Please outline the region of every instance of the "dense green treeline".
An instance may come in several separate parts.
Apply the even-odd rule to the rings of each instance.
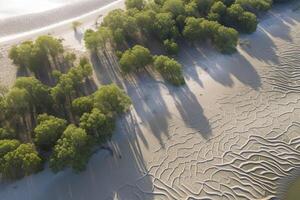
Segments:
[[[148,0],[125,0],[126,10],[117,9],[110,12],[105,16],[101,25],[97,30],[87,30],[84,38],[86,47],[93,52],[103,51],[107,48],[113,48],[120,59],[120,64],[121,70],[125,73],[129,73],[136,72],[148,66],[153,66],[153,60],[150,62],[150,56],[145,55],[150,45],[142,41],[150,41],[154,39],[161,43],[166,55],[171,56],[175,56],[179,51],[179,47],[177,43],[181,40],[185,40],[191,43],[201,43],[210,41],[217,50],[223,53],[232,53],[236,51],[236,47],[238,43],[238,37],[239,33],[251,33],[256,30],[258,22],[256,15],[257,13],[264,12],[271,8],[273,0]],[[174,83],[169,77],[170,70],[158,70],[167,81]],[[181,69],[171,76],[178,76],[177,79],[182,79],[182,75]],[[176,81],[175,85],[181,85]],[[281,0],[276,0],[273,2],[278,2]],[[142,50],[142,46],[147,49]],[[146,59],[143,63],[142,59]],[[152,54],[148,51],[147,54]],[[179,82],[184,83],[184,81]]]
[[[19,77],[9,91],[1,92],[0,101],[0,175],[6,179],[16,179],[41,170],[45,161],[49,161],[50,168],[55,172],[69,167],[77,171],[83,170],[93,150],[98,146],[103,146],[111,137],[114,130],[116,117],[129,109],[131,102],[130,98],[120,88],[113,84],[100,87],[97,91],[91,92],[87,83],[91,82],[92,67],[88,59],[84,57],[77,60],[76,55],[65,51],[60,41],[50,36],[42,36],[31,42],[25,42],[11,48],[10,57],[20,70],[25,71],[29,76]],[[45,82],[44,74],[48,75]]]

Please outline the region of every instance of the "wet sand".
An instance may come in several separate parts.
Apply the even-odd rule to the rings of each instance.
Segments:
[[[49,169],[16,182],[0,185],[0,199],[7,200],[57,200],[82,200],[117,199],[121,200],[172,199],[177,200],[214,199],[269,199],[277,194],[278,184],[295,169],[300,167],[300,56],[300,11],[292,12],[293,4],[273,8],[261,21],[257,33],[241,36],[241,41],[247,41],[247,45],[243,44],[238,47],[238,52],[232,55],[221,55],[208,46],[199,46],[191,47],[184,44],[178,60],[184,65],[184,75],[187,83],[185,87],[176,88],[164,83],[156,73],[148,72],[157,78],[144,74],[124,79],[120,77],[116,59],[111,52],[99,56],[101,61],[93,60],[95,69],[94,76],[98,84],[115,82],[124,87],[133,100],[132,110],[120,119],[111,144],[115,152],[115,156],[111,156],[109,152],[100,151],[92,157],[85,172],[75,174],[69,170],[54,175]],[[72,32],[61,34],[70,48],[80,48]]]

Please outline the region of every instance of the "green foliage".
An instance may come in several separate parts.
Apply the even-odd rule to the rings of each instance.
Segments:
[[[84,96],[88,91],[83,85],[93,73],[92,67],[87,57],[80,58],[78,66],[73,66],[76,59],[75,53],[63,53],[61,41],[48,36],[42,36],[33,42],[29,41],[12,48],[10,52],[10,56],[16,64],[25,69],[29,69],[38,75],[44,75],[41,70],[52,70],[52,65],[64,63],[58,69],[65,66],[71,67],[67,73],[56,70],[51,71],[55,79],[55,86],[51,88],[43,84],[37,79],[33,77],[21,77],[17,79],[13,87],[9,91],[0,90],[0,120],[2,128],[0,128],[0,177],[13,179],[22,177],[35,172],[40,169],[42,162],[35,148],[34,143],[43,157],[48,158],[44,151],[51,153],[50,162],[50,168],[56,172],[65,168],[70,167],[77,171],[83,170],[91,154],[91,150],[96,141],[101,144],[111,138],[115,123],[115,117],[129,109],[131,101],[124,91],[113,85],[104,86],[89,96]],[[105,19],[102,26],[96,31],[88,30],[85,35],[86,46],[97,51],[106,47],[117,33],[127,38],[132,32],[126,28],[130,27],[136,29],[135,19],[123,11],[117,11]],[[136,67],[145,66],[152,63],[152,56],[149,50],[141,46],[136,46],[131,49],[132,56],[134,54]],[[74,125],[67,126],[69,121],[77,123],[80,116],[80,129]],[[146,16],[156,16],[151,12],[145,12]],[[132,10],[133,15],[143,12]],[[33,144],[20,144],[31,140]],[[66,117],[66,119],[59,118],[51,115]],[[144,26],[148,29],[152,32],[152,28]],[[15,138],[21,139],[19,143]],[[123,16],[126,20],[120,20]],[[132,19],[127,19],[128,15]],[[77,115],[73,115],[72,111]]]
[[[190,41],[204,40],[202,39],[206,36],[204,36],[204,32],[201,26],[201,23],[205,20],[202,18],[188,17],[185,22],[186,24],[183,31],[183,36]]]
[[[144,8],[145,4],[145,1],[143,0],[126,0],[125,3],[127,9],[130,9],[135,8],[140,10]]]
[[[153,24],[153,20],[155,17],[155,12],[151,10],[144,10],[146,11],[141,11],[136,13],[134,16],[134,17],[139,28],[143,31],[149,34],[150,33],[154,30]]]
[[[201,16],[205,16],[207,15],[209,11],[211,6],[212,6],[213,2],[213,0],[192,0],[196,2],[199,12]]]
[[[236,0],[235,4],[240,4],[244,9],[253,12],[266,11],[270,9],[272,5],[272,0]]]
[[[155,57],[154,61],[154,65],[157,70],[161,73],[164,78],[172,84],[177,86],[182,85],[185,83],[182,73],[182,68],[180,64],[176,61],[173,59],[166,56],[161,56],[163,55]]]
[[[214,43],[219,50],[224,53],[233,53],[236,49],[237,44],[238,40],[238,33],[235,29],[231,28],[223,27],[225,26],[220,26],[218,29],[217,33],[214,36]]]
[[[34,132],[34,140],[37,145],[38,146],[42,149],[46,150],[50,150],[55,144],[56,142],[61,136],[66,127],[67,123],[66,120],[54,117],[55,116],[50,116],[40,115],[38,118],[38,125],[35,127]]]
[[[6,139],[4,140],[0,140],[0,160],[2,164],[2,160],[5,155],[10,152],[18,148],[20,144],[21,143],[17,140],[10,140]]]
[[[81,58],[80,56],[79,62],[79,66],[81,66],[90,65],[90,61],[89,60],[86,56],[82,56]],[[90,71],[89,73],[91,73]]]
[[[103,86],[94,93],[94,107],[99,109],[102,113],[112,115],[114,116],[122,113],[127,111],[128,110],[130,105],[131,105],[131,101],[124,91],[114,84],[110,84],[110,85]]]
[[[16,138],[16,134],[14,130],[7,128],[0,128],[0,140],[7,139],[12,139]]]
[[[208,15],[208,19],[210,20],[217,21],[221,23],[223,22],[224,17],[226,13],[226,9],[227,9],[226,5],[224,5],[224,3],[220,1],[216,1],[218,2],[215,2],[212,6],[210,10],[210,13]]]
[[[86,132],[90,135],[94,136],[98,143],[102,143],[111,138],[113,130],[114,130],[114,120],[110,117],[109,116],[102,113],[99,109],[95,108],[89,113],[84,113],[80,119],[80,127],[86,130]]]
[[[155,20],[153,21],[154,25],[154,31],[158,38],[159,38],[162,40],[169,39],[173,38],[174,39],[178,37],[179,36],[179,32],[177,27],[176,26],[176,22],[173,18],[172,14],[168,12],[166,13],[159,13],[155,15]]]
[[[9,54],[9,58],[13,60],[14,63],[22,68],[30,68],[34,61],[33,57],[35,56],[33,54],[34,44],[32,41],[26,41],[17,46],[13,46],[10,50]]]
[[[72,101],[72,108],[75,113],[79,116],[80,116],[84,113],[89,112],[91,111],[93,107],[94,101],[92,96],[85,96],[77,98]]]
[[[108,27],[112,32],[113,37],[115,42],[119,45],[123,43],[124,43],[126,38],[132,38],[137,31],[137,25],[134,17],[130,16],[124,11],[120,9],[115,9],[117,10],[110,11],[108,15],[104,17],[103,21],[102,26]]]
[[[185,5],[185,12],[187,16],[193,16],[195,17],[199,15],[197,14],[199,14],[197,5],[196,1],[193,1],[189,2],[189,3]]]
[[[2,176],[6,178],[13,179],[20,178],[24,176],[29,175],[38,171],[41,167],[42,161],[38,155],[32,144],[20,144],[16,149],[9,152],[4,155],[0,165]],[[14,145],[18,145],[17,143]]]
[[[45,58],[48,56],[46,55],[51,55],[53,58],[62,53],[63,53],[63,48],[62,44],[60,40],[48,35],[42,35],[44,36],[39,36],[35,41],[35,47],[37,50],[37,54]]]
[[[170,55],[177,55],[179,51],[179,47],[178,47],[177,43],[172,40],[168,40],[168,39],[164,41],[164,45],[166,52]]]
[[[226,53],[231,53],[235,51],[238,39],[238,32],[234,29],[225,27],[214,21],[209,21],[202,18],[198,18],[190,17],[186,19],[186,25],[183,32],[184,37],[191,41],[202,40],[202,41],[208,39],[212,40],[214,44],[221,52]]]
[[[17,46],[13,46],[10,50],[9,55],[10,59],[12,59],[14,63],[22,68],[27,68],[33,72],[36,72],[40,70],[45,69],[46,65],[46,63],[49,63],[49,56],[53,57],[51,58],[56,58],[55,57],[63,52],[63,47],[60,40],[57,39],[47,35],[45,35],[37,38],[35,42],[29,41],[24,42]]]
[[[14,85],[14,88],[25,89],[28,95],[28,100],[31,106],[31,107],[35,107],[38,111],[46,110],[50,110],[52,101],[50,94],[49,90],[50,91],[49,87],[41,83],[40,81],[33,77],[20,77],[19,79],[18,77]]]
[[[84,35],[84,39],[86,48],[92,51],[92,52],[96,52],[101,49],[103,49],[105,48],[107,44],[111,43],[112,39],[112,32],[109,28],[105,27],[101,27],[96,31],[94,31],[90,29],[87,30]]]
[[[66,62],[69,66],[73,66],[74,63],[76,59],[76,54],[75,53],[67,52],[66,54],[65,52],[64,58]]]
[[[226,23],[227,25],[235,28],[242,32],[251,33],[255,31],[257,27],[258,22],[256,16],[252,13],[246,11],[238,4],[234,4],[227,9]]]
[[[0,96],[0,121],[1,123],[5,122],[10,113],[9,114],[8,104],[7,106],[6,96],[3,96],[5,97]],[[0,133],[0,140],[1,138],[1,131]]]
[[[57,142],[54,148],[51,156],[49,165],[51,169],[55,172],[57,172],[65,168],[70,167],[76,171],[80,171],[84,170],[91,153],[91,150],[89,146],[89,138],[87,134],[84,129],[76,127],[76,126],[71,124],[67,127],[62,136]]]
[[[30,97],[28,92],[24,89],[17,88],[15,87],[10,90],[6,97],[7,109],[10,111],[8,112],[15,113],[21,115],[23,115],[30,110]]]
[[[247,33],[251,33],[256,31],[258,22],[257,18],[253,13],[249,12],[245,12],[240,16],[239,21],[239,26],[238,30],[242,30],[240,31]]]
[[[226,5],[223,5],[225,4],[221,1],[218,1],[214,3],[210,9],[210,12],[216,13],[220,15],[221,16],[225,14],[226,12]]]
[[[175,17],[181,15],[183,15],[185,11],[184,2],[181,0],[166,0],[163,5],[163,9],[165,12],[172,13],[173,16]]]
[[[92,66],[88,63],[89,64],[80,63],[85,65],[79,65],[75,67],[73,67],[65,74],[60,75],[59,79],[55,87],[51,88],[51,95],[54,100],[61,103],[65,101],[67,99],[66,98],[70,97],[75,94],[76,88],[78,92],[80,90],[78,89],[83,82],[89,77],[91,76],[92,72]]]
[[[152,57],[149,50],[143,46],[137,45],[132,48],[125,51],[122,56],[119,62],[121,67],[121,70],[126,73],[134,72],[144,68],[152,62]]]

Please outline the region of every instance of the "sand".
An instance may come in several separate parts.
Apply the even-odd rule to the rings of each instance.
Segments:
[[[16,16],[21,15],[36,13],[40,13],[44,11],[53,9],[65,5],[65,4],[73,2],[77,0],[45,0],[41,1],[29,0],[25,1],[21,0],[12,0],[8,3],[4,0],[0,0],[0,20],[5,19]]]
[[[63,6],[40,13],[36,13],[29,15],[23,15],[12,17],[8,19],[0,20],[0,76],[0,83],[5,86],[10,87],[14,82],[16,78],[17,69],[8,58],[8,51],[11,46],[26,40],[32,40],[40,35],[47,34],[53,35],[63,39],[65,47],[74,50],[84,52],[86,51],[83,44],[83,38],[84,30],[88,28],[95,28],[95,21],[101,22],[103,16],[111,10],[119,8],[124,8],[124,0],[85,0],[69,5]],[[75,34],[72,28],[72,21],[80,21],[82,24]]]
[[[179,59],[183,66],[187,86],[177,88],[167,85],[155,72],[143,73],[133,77],[121,78],[118,69],[116,59],[110,51],[100,57],[100,61],[93,61],[95,69],[94,76],[98,84],[116,82],[124,88],[133,100],[131,111],[119,119],[117,129],[110,144],[115,152],[114,157],[105,151],[100,151],[93,156],[84,172],[75,175],[70,169],[53,175],[49,169],[13,183],[3,183],[0,187],[0,199],[7,200],[99,200],[114,199],[123,200],[172,199],[176,200],[213,199],[270,199],[277,195],[278,184],[290,175],[291,171],[300,167],[300,139],[299,135],[300,117],[300,11],[292,12],[293,4],[273,8],[261,21],[258,30],[254,34],[241,36],[242,43],[234,55],[221,55],[209,46],[189,46],[184,43]],[[77,48],[86,51],[74,39],[74,35],[70,32],[60,32],[58,36],[65,37],[70,48]]]

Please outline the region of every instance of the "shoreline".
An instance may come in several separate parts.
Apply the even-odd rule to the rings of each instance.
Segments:
[[[70,24],[74,21],[79,20],[83,22],[82,26],[86,25],[86,23],[91,23],[92,19],[97,19],[98,15],[103,15],[108,11],[118,8],[123,7],[124,0],[106,0],[99,2],[99,0],[90,0],[88,1],[78,2],[74,4],[71,4],[39,13],[32,14],[26,15],[22,15],[3,20],[0,20],[0,25],[2,28],[0,31],[0,45],[9,44],[24,40],[28,38],[34,37],[34,35],[46,34],[48,32],[64,29],[66,25],[72,31]],[[84,3],[85,7],[86,5],[85,9],[82,9]],[[27,21],[24,25],[24,20]]]

